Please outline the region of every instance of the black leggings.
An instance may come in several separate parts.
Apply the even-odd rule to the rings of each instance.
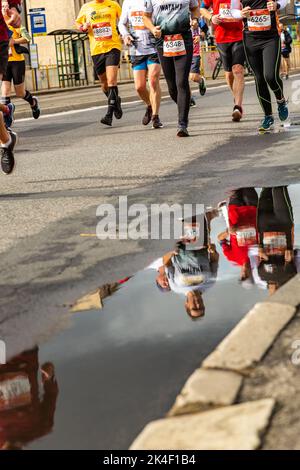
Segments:
[[[284,98],[283,91],[283,84],[280,75],[281,51],[281,43],[279,35],[264,40],[257,38],[253,35],[245,32],[244,37],[244,44],[246,56],[249,64],[254,74],[256,82],[256,88],[258,97],[263,110],[266,116],[272,115],[272,109],[271,98],[268,85],[274,93],[277,100],[281,100]]]
[[[157,48],[161,65],[167,82],[168,89],[170,96],[177,105],[178,109],[178,122],[179,126],[188,127],[188,118],[190,107],[190,101],[191,95],[189,83],[189,77],[193,56],[193,46],[192,39],[185,40],[186,54],[182,56],[174,57],[164,57],[162,47]]]
[[[292,229],[294,225],[293,209],[287,187],[282,185],[281,187],[263,188],[260,195],[258,207],[258,231],[259,231],[261,240],[262,240],[264,232],[279,231],[286,233],[287,237],[288,249],[291,249],[292,245]]]

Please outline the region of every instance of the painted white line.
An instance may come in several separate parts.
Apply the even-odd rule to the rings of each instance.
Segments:
[[[93,111],[97,110],[106,109],[108,105],[102,105],[100,106],[96,106],[83,109],[70,110],[56,113],[50,114],[41,115],[39,119],[46,119],[55,117],[71,115],[81,113]],[[218,85],[212,86],[207,88],[207,92],[215,90],[215,89],[228,88],[228,84]],[[136,100],[122,103],[123,107],[129,106],[137,104],[142,104],[142,100]],[[17,122],[21,122],[34,121],[34,118],[30,117],[26,118],[17,119]],[[254,84],[256,82],[253,80],[249,81],[246,81],[245,84],[248,85]],[[300,73],[291,76],[291,81],[295,77],[300,76]],[[166,96],[162,97],[162,101],[170,98]],[[192,94],[196,94],[199,92],[195,89]]]

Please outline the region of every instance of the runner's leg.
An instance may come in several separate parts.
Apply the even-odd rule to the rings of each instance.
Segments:
[[[169,94],[172,99],[175,103],[177,103],[178,91],[177,92],[176,78],[176,74],[174,61],[172,57],[164,57],[163,52],[161,48],[158,48],[158,52],[160,61],[167,84],[169,93]]]
[[[1,103],[4,105],[8,105],[11,101],[11,82],[3,80],[2,82],[1,93]]]
[[[160,80],[161,66],[158,64],[149,64],[148,67],[148,76],[150,91],[150,98],[153,114],[154,115],[159,115],[159,112],[161,100],[161,93]]]
[[[275,37],[268,41],[264,46],[262,51],[262,55],[264,67],[264,73],[265,79],[269,86],[272,90],[277,100],[280,101],[284,99],[283,88],[283,83],[280,74],[281,51],[281,47],[280,38]]]
[[[273,116],[271,98],[267,82],[264,75],[263,45],[258,46],[255,41],[249,34],[245,34],[244,38],[244,42],[246,57],[255,77],[257,95],[265,116]]]
[[[107,97],[108,95],[108,86],[106,72],[103,73],[98,75],[98,80],[99,78],[101,88],[103,92]]]
[[[193,47],[191,43],[186,43],[186,55],[177,57],[174,60],[175,69],[176,73],[176,83],[178,94],[177,98],[178,112],[178,121],[179,127],[188,128],[188,119],[190,108],[190,101],[191,95],[189,83],[189,77],[193,55]]]
[[[244,77],[244,73],[245,53],[243,44],[242,40],[237,42],[233,43],[231,51],[232,53],[232,70],[234,79],[233,82],[233,92],[235,105],[242,108],[244,91],[245,84]]]
[[[233,72],[231,71],[225,71],[225,77],[227,84],[231,90],[233,94],[234,77]]]
[[[232,90],[233,92],[235,105],[242,107],[243,101],[244,89],[245,85],[244,78],[244,69],[243,65],[235,64],[237,65],[233,65],[232,71],[233,75],[233,86]]]
[[[147,88],[147,71],[148,70],[145,69],[141,70],[135,70],[133,71],[134,77],[135,88],[137,92],[140,97],[144,102],[146,106],[150,106],[150,99],[149,92]]]

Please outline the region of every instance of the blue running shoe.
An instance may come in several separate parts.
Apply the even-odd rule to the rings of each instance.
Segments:
[[[278,114],[281,121],[285,121],[288,119],[289,113],[287,103],[287,102],[285,99],[281,102],[277,102],[278,106]]]
[[[6,127],[6,128],[10,128],[12,125],[14,121],[14,118],[15,106],[13,103],[9,103],[7,106],[9,109],[9,113],[3,115]]]
[[[262,132],[267,132],[273,129],[274,123],[274,118],[271,114],[270,116],[265,116],[265,117],[262,121],[259,128],[259,132],[264,133]]]

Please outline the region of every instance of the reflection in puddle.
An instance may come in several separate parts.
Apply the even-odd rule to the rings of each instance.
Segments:
[[[7,364],[0,367],[0,449],[5,450],[13,450],[22,449],[25,445],[50,433],[54,424],[54,418],[58,389],[53,364],[49,363],[45,363],[40,369],[42,391],[40,391],[39,374],[38,347],[30,351],[27,351],[12,359]]]
[[[244,188],[231,192],[228,198],[203,215],[184,222],[184,237],[160,258],[134,276],[103,286],[80,299],[72,307],[72,312],[86,312],[73,315],[73,326],[39,347],[40,362],[51,360],[55,365],[60,389],[54,429],[51,434],[57,391],[56,381],[43,379],[45,390],[43,400],[38,396],[38,379],[37,350],[26,354],[34,356],[29,398],[29,382],[16,368],[10,384],[6,376],[14,362],[23,364],[22,355],[5,366],[0,366],[0,429],[4,429],[3,438],[0,431],[1,445],[8,447],[26,445],[30,448],[125,449],[148,421],[162,416],[167,412],[186,379],[200,363],[255,303],[271,295],[299,271],[299,259],[297,245],[299,241],[300,187],[292,186],[260,189]],[[48,387],[53,387],[47,396]]]

